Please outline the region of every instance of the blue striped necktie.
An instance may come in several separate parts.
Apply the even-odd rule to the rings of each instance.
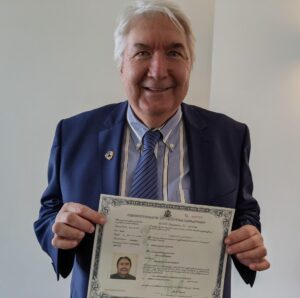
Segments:
[[[157,130],[156,131],[150,130],[145,133],[143,140],[143,150],[137,164],[133,177],[130,193],[129,196],[139,198],[154,199],[158,199],[158,188],[157,165],[157,160],[154,153],[154,149],[156,145],[161,137],[161,133]]]

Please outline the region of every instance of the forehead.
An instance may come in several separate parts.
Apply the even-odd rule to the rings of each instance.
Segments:
[[[131,263],[126,259],[121,259],[119,262],[119,264],[122,263]]]
[[[183,47],[187,48],[187,39],[184,31],[179,28],[174,23],[168,16],[161,14],[156,15],[150,15],[140,16],[131,21],[128,33],[126,39],[126,43],[128,47],[133,46],[136,44],[145,44],[151,46],[155,46],[160,45],[167,46],[171,44],[182,44]]]

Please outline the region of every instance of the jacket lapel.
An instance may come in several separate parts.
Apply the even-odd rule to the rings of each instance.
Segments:
[[[119,195],[119,187],[120,169],[122,153],[122,148],[123,136],[126,120],[127,102],[123,102],[118,106],[107,116],[107,120],[105,123],[105,127],[99,132],[98,137],[98,141],[99,155],[101,167],[101,193],[106,194]]]
[[[208,130],[207,124],[199,111],[199,108],[195,109],[193,106],[182,104],[183,118],[185,127],[187,144],[188,150],[188,155],[190,167],[191,187],[191,203],[196,204],[202,204],[207,205],[209,204],[208,189],[208,178],[209,170],[208,165],[209,145]]]
[[[190,165],[191,189],[191,203],[196,204],[209,204],[208,189],[209,168],[208,168],[209,146],[209,138],[207,135],[207,124],[199,112],[198,108],[196,109],[189,105],[182,103],[183,118],[185,127],[189,161]],[[119,195],[120,176],[122,152],[122,143],[126,120],[127,102],[123,102],[118,106],[107,116],[107,120],[104,127],[99,132],[98,137],[99,155],[101,167],[101,193],[106,194]]]

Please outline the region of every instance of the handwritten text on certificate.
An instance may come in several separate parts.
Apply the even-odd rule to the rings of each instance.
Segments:
[[[107,215],[107,223],[102,227],[98,226],[96,230],[91,269],[88,294],[88,298],[105,297],[141,297],[145,298],[168,297],[199,298],[222,297],[225,270],[227,257],[224,240],[230,231],[234,213],[233,209],[200,205],[184,204],[102,195],[99,211]]]

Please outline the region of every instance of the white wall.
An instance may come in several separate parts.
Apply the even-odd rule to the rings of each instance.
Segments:
[[[299,214],[300,150],[300,1],[294,0],[242,0],[217,0],[215,4],[215,14],[212,79],[210,108],[227,114],[249,125],[252,137],[252,153],[251,162],[255,185],[255,194],[261,205],[262,225],[266,244],[269,249],[269,256],[272,266],[270,270],[259,274],[254,288],[246,287],[235,271],[233,282],[233,298],[247,297],[298,298],[300,291],[300,256],[300,241],[299,234],[300,218]]]
[[[0,297],[68,297],[69,280],[56,282],[49,259],[39,248],[32,230],[32,222],[37,216],[40,195],[46,184],[46,170],[49,151],[56,123],[61,118],[114,101],[119,101],[123,94],[117,71],[112,62],[112,36],[116,15],[131,1],[61,0],[46,1],[30,0],[0,0],[0,131],[1,139],[0,170],[1,192],[0,225],[1,242],[0,249]],[[272,266],[271,270],[259,274],[254,289],[246,288],[238,275],[234,273],[233,288],[233,298],[250,297],[297,298],[300,292],[299,247],[299,193],[298,188],[300,173],[300,77],[300,2],[296,0],[226,0],[216,0],[215,7],[213,66],[210,108],[226,113],[250,126],[253,147],[251,160],[255,185],[255,195],[262,206],[262,224]],[[198,40],[197,57],[189,96],[190,102],[207,107],[210,88],[211,42],[214,0],[177,0],[192,18]]]
[[[1,102],[0,121],[1,148],[0,161],[1,200],[0,217],[0,232],[1,236],[0,255],[0,297],[23,297],[38,298],[69,297],[69,281],[61,280],[57,284],[50,260],[41,250],[35,238],[32,225],[38,214],[40,196],[46,185],[46,176],[48,157],[56,124],[62,118],[112,102],[121,101],[123,93],[117,70],[113,62],[113,32],[117,15],[131,1],[119,0],[54,0],[50,1],[38,0],[0,0],[0,98]],[[198,59],[195,65],[189,95],[189,102],[207,107],[210,88],[210,80],[214,0],[177,0],[191,18],[196,36],[200,41],[197,46]]]

